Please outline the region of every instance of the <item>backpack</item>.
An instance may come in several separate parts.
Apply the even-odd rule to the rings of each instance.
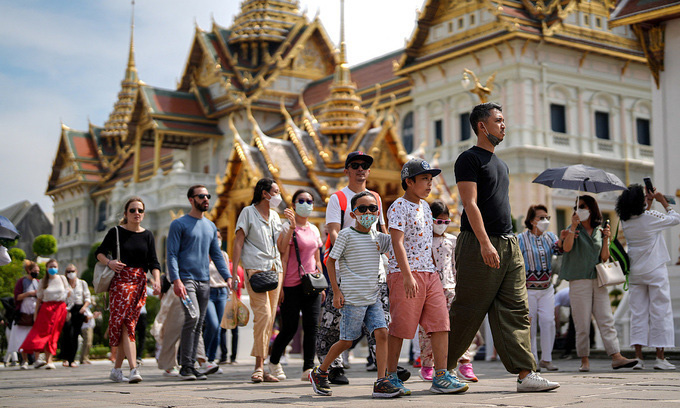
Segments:
[[[624,285],[624,290],[628,290],[628,280],[630,269],[630,260],[628,255],[620,241],[617,239],[619,230],[620,220],[617,224],[617,227],[615,235],[611,240],[609,246],[610,257],[615,261],[618,261],[621,268],[626,278]]]
[[[344,218],[345,212],[347,208],[348,203],[347,198],[343,192],[340,190],[332,194],[337,196],[339,203],[341,212],[340,215],[340,230],[342,230],[344,226]],[[330,252],[332,248],[332,244],[330,238],[330,234],[327,234],[326,241],[324,245],[323,260],[323,264],[326,265]],[[379,213],[382,213],[380,196],[377,192],[370,190],[366,190],[373,194],[378,204],[379,208]],[[380,228],[380,217],[378,220],[378,228]]]

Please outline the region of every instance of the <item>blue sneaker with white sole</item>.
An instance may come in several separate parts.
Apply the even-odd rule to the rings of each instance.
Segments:
[[[430,391],[434,393],[443,393],[448,394],[461,393],[467,391],[469,388],[468,384],[461,382],[457,377],[452,375],[447,371],[443,373],[437,374],[433,377],[432,384]]]
[[[401,396],[402,395],[411,395],[411,391],[407,388],[405,387],[403,383],[398,377],[395,373],[391,373],[388,377],[389,380],[392,385],[400,389]]]

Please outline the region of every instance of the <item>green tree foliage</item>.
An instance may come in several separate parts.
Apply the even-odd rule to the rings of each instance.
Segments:
[[[20,262],[23,262],[26,258],[26,254],[22,249],[18,248],[13,248],[8,251],[8,252],[12,260],[16,260]]]
[[[53,254],[57,253],[57,242],[56,238],[52,235],[48,234],[43,234],[36,237],[33,243],[33,249],[34,253],[38,256],[46,257]]]
[[[90,287],[93,285],[93,275],[95,266],[97,262],[96,258],[95,253],[99,246],[100,246],[101,242],[97,242],[91,246],[88,256],[87,261],[87,269],[82,272],[80,278],[86,281]]]
[[[25,275],[25,272],[23,266],[23,260],[16,259],[12,256],[12,261],[8,264],[0,267],[0,297],[13,297],[14,287],[18,279]]]

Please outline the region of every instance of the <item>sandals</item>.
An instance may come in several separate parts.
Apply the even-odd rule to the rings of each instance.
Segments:
[[[264,372],[263,374],[263,369],[256,369],[251,376],[251,381],[255,383],[259,383],[263,382],[263,378]]]
[[[256,369],[251,376],[251,380],[253,383],[270,382],[280,382],[279,379],[273,376],[269,373],[265,373],[262,369]]]
[[[616,370],[623,368],[628,368],[633,367],[638,364],[638,360],[634,359],[624,359],[623,358],[622,363],[616,365],[612,362],[612,367],[615,371]]]

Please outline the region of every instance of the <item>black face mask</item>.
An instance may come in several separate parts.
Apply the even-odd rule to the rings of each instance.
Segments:
[[[39,277],[39,273],[37,272],[31,272],[31,274],[29,274],[33,277],[31,278],[37,279]]]

